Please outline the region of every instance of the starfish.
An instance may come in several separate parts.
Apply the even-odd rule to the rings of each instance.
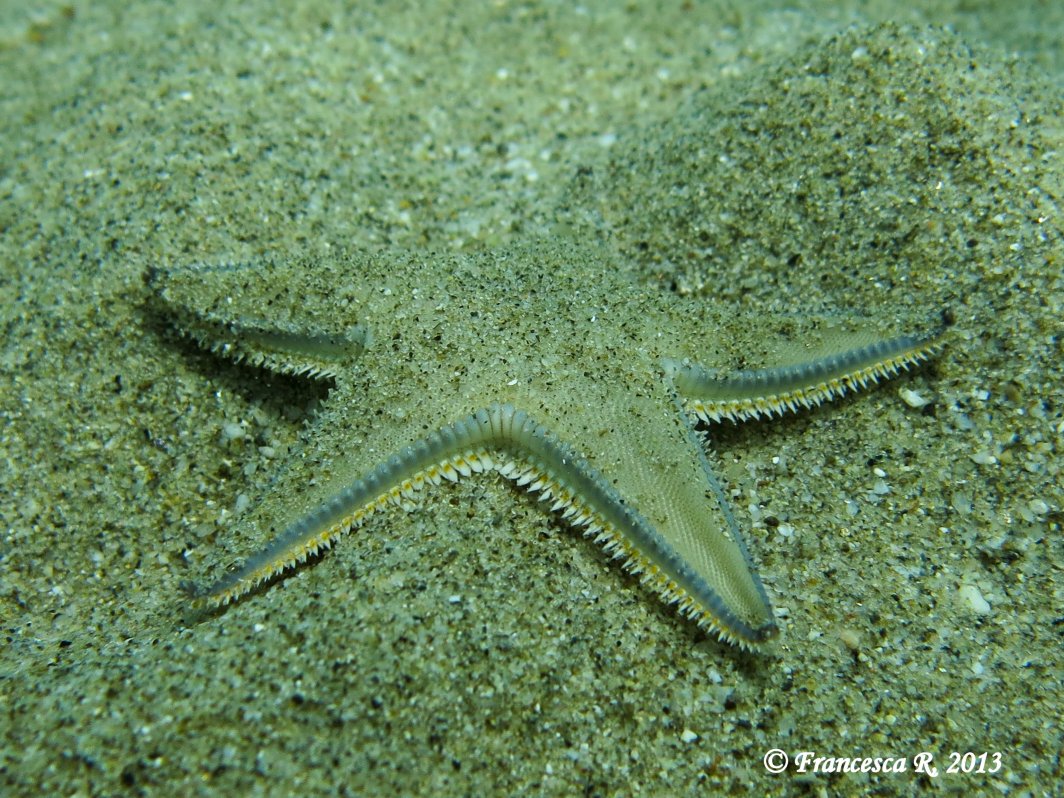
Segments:
[[[777,635],[773,612],[720,484],[708,464],[699,423],[774,416],[842,395],[931,357],[940,347],[939,333],[889,336],[870,323],[820,318],[741,323],[704,299],[667,294],[627,279],[606,258],[570,241],[532,241],[504,251],[474,254],[340,253],[315,261],[296,258],[245,264],[199,265],[149,272],[149,282],[178,329],[215,352],[275,371],[333,380],[331,392],[282,471],[239,521],[241,536],[259,542],[260,550],[205,588],[189,587],[197,606],[221,608],[301,563],[390,504],[410,507],[425,486],[492,470],[531,491],[700,627],[742,647],[754,648]]]

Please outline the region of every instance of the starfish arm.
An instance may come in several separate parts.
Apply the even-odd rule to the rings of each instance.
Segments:
[[[202,347],[235,360],[283,373],[320,378],[334,378],[343,365],[358,357],[370,343],[369,325],[364,322],[339,320],[334,315],[315,311],[316,303],[293,301],[289,291],[289,283],[272,273],[289,265],[227,263],[223,264],[199,264],[171,270],[150,270],[147,283],[180,332],[196,341]],[[204,286],[211,285],[210,301],[204,302]]]
[[[760,368],[727,372],[688,362],[666,359],[663,366],[685,401],[686,409],[702,421],[739,420],[782,415],[786,412],[816,406],[895,375],[937,355],[943,345],[944,329],[930,334],[909,334],[888,338],[875,338],[866,331],[844,333],[833,331],[823,337],[815,348],[795,356],[793,347],[776,364]]]
[[[671,529],[659,529],[584,458],[525,413],[508,404],[495,404],[435,431],[404,448],[360,477],[354,478],[296,518],[256,554],[205,590],[194,590],[194,597],[200,604],[225,605],[286,570],[306,561],[377,511],[413,500],[421,488],[493,469],[550,504],[550,509],[592,538],[682,613],[727,641],[750,647],[767,641],[776,631],[764,591],[751,567],[735,523],[714,480],[712,489],[727,522],[726,534],[704,538],[705,524],[677,544],[670,537]],[[684,508],[670,508],[673,516]]]

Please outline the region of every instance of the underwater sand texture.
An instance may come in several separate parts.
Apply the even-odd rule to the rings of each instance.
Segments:
[[[962,30],[846,24],[893,16],[887,3],[871,11],[743,11],[677,5],[656,13],[526,6],[477,9],[270,10],[148,5],[43,11],[32,20],[4,20],[0,268],[3,286],[1,622],[0,791],[11,794],[688,794],[724,791],[909,794],[918,785],[952,793],[1049,794],[1061,780],[1062,587],[1061,494],[1061,83],[1050,53],[1010,53],[1020,35],[989,18],[942,19]],[[749,315],[847,311],[901,324],[945,312],[954,327],[947,350],[933,366],[857,398],[778,422],[711,428],[711,453],[780,617],[777,649],[751,656],[709,639],[608,562],[598,549],[501,480],[481,479],[435,490],[414,513],[383,513],[318,563],[205,621],[185,615],[178,584],[219,564],[239,510],[265,487],[328,387],[233,365],[182,342],[152,309],[142,275],[151,267],[350,248],[476,251],[547,233],[596,241],[644,290],[694,294]],[[1005,768],[994,775],[766,774],[761,758],[771,748],[829,756],[909,756],[930,750],[943,770],[950,751],[1001,751]]]

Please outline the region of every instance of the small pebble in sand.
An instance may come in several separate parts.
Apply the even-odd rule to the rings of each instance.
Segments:
[[[991,606],[981,593],[978,588],[970,584],[964,584],[958,590],[958,596],[962,602],[974,612],[979,615],[988,615],[991,611]]]

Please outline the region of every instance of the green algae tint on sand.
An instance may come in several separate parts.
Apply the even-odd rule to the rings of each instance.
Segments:
[[[617,5],[256,5],[225,9],[190,1],[161,13],[153,3],[0,10],[2,257],[4,344],[0,675],[0,792],[6,795],[469,794],[705,795],[728,792],[910,795],[917,784],[954,794],[1052,794],[1060,780],[1061,384],[1060,93],[1062,9],[1045,2],[915,9],[894,3]],[[872,320],[884,338],[950,326],[942,356],[865,394],[764,424],[720,422],[695,429],[770,599],[778,634],[770,651],[745,653],[690,624],[535,498],[490,475],[460,479],[370,518],[325,557],[206,617],[188,618],[179,585],[222,576],[271,538],[269,524],[243,520],[316,443],[313,431],[346,399],[356,435],[416,428],[418,415],[396,384],[425,388],[424,412],[467,389],[471,413],[492,403],[477,390],[486,368],[454,368],[497,332],[488,324],[507,308],[528,308],[503,330],[524,340],[495,354],[520,379],[510,390],[591,405],[613,394],[567,395],[549,379],[589,386],[642,360],[635,344],[722,374],[756,374],[805,340],[803,330]],[[342,326],[308,342],[267,307],[236,332],[274,354],[298,340],[308,361],[362,354],[348,377],[318,367],[318,382],[204,351],[177,334],[145,274],[174,274],[195,264],[322,264],[353,254],[375,259],[392,282],[372,303],[423,310],[421,322],[351,329],[365,283],[323,286]],[[906,757],[906,773],[795,773],[801,752],[824,758]],[[947,773],[950,757],[981,756],[1001,753],[1001,769]],[[501,296],[474,319],[449,297]],[[660,409],[660,385],[646,379],[639,412]],[[768,774],[764,755],[775,748],[789,755],[785,773]],[[916,776],[913,756],[931,752],[939,775]],[[660,414],[647,436],[689,434]],[[310,290],[292,307],[313,313],[319,298]],[[236,289],[220,296],[231,310],[250,296]],[[459,264],[463,282],[447,284],[443,263]]]

